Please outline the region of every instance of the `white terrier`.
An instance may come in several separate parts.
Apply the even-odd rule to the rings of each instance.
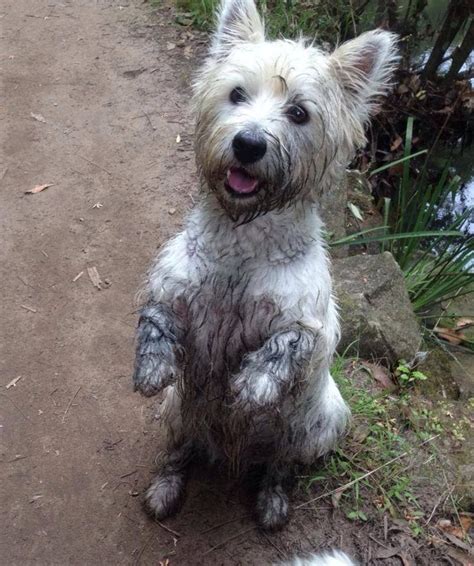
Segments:
[[[330,451],[345,428],[350,413],[328,371],[339,336],[337,311],[331,293],[331,281],[317,198],[325,191],[336,190],[355,149],[365,143],[364,130],[377,97],[385,92],[395,59],[395,36],[383,31],[371,31],[327,54],[303,41],[265,41],[263,24],[252,0],[224,0],[209,55],[194,85],[196,118],[196,155],[201,181],[201,198],[182,231],[164,246],[149,274],[147,303],[140,316],[134,387],[149,397],[167,388],[163,417],[169,428],[168,454],[145,497],[149,511],[160,520],[176,512],[183,501],[187,466],[196,453],[205,454],[211,461],[226,462],[231,472],[242,473],[254,465],[266,467],[256,504],[257,519],[264,529],[278,529],[287,522],[289,506],[284,484],[295,463],[309,463]]]

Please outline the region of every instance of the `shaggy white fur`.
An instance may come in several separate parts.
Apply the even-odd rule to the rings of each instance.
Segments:
[[[329,553],[319,554],[313,554],[303,558],[298,557],[287,563],[280,565],[283,566],[356,566],[354,562],[344,553],[341,551],[333,551]]]
[[[176,511],[183,499],[186,464],[196,451],[204,452],[211,460],[225,462],[232,472],[241,473],[256,464],[265,464],[267,469],[255,507],[262,527],[276,530],[288,519],[289,503],[283,486],[294,462],[308,463],[330,451],[345,428],[350,413],[328,371],[340,335],[317,199],[323,191],[335,190],[356,147],[364,142],[364,127],[374,107],[375,97],[384,92],[395,59],[394,36],[382,31],[369,32],[327,54],[301,40],[268,42],[253,0],[224,0],[208,58],[195,81],[196,157],[201,179],[201,200],[186,221],[185,229],[164,246],[149,274],[146,303],[140,319],[134,386],[146,395],[153,395],[168,386],[163,417],[170,431],[169,456],[147,494],[148,507],[159,519]]]

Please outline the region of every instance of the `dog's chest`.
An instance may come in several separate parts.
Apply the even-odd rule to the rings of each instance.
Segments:
[[[279,315],[278,308],[272,300],[265,296],[254,297],[248,292],[249,282],[246,276],[230,278],[215,275],[210,276],[190,292],[186,300],[186,334],[185,343],[187,379],[203,386],[210,380],[226,383],[229,375],[238,371],[242,358],[246,353],[260,348],[271,333],[271,328],[276,324]]]

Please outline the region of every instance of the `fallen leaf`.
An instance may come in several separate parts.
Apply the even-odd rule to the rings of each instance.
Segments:
[[[393,151],[397,150],[399,148],[403,141],[402,137],[398,135],[390,147],[390,150]]]
[[[146,71],[146,68],[141,68],[137,69],[134,69],[126,71],[123,74],[124,77],[132,79],[135,78],[141,74]]]
[[[386,559],[399,555],[402,549],[400,548],[388,547],[385,549],[379,550],[375,555],[376,560],[377,559]]]
[[[340,503],[340,500],[342,496],[343,492],[343,490],[338,490],[333,493],[331,497],[331,502],[334,508],[338,508]]]
[[[176,46],[176,44],[172,42],[167,42],[166,47],[166,48],[168,51],[173,50]]]
[[[472,514],[466,514],[460,513],[460,521],[461,525],[465,532],[465,533],[469,533],[469,532],[474,525],[474,518]]]
[[[457,550],[453,548],[446,548],[446,553],[452,558],[461,564],[461,566],[474,566],[474,558],[468,554]]]
[[[433,111],[437,114],[451,114],[453,111],[453,107],[451,106],[445,106],[445,107],[439,110],[435,111]]]
[[[361,212],[358,206],[350,202],[347,205],[347,206],[355,218],[361,221],[363,221],[363,217]]]
[[[35,113],[31,112],[30,115],[31,117],[37,121],[44,123],[46,123],[46,119],[40,114]]]
[[[474,319],[468,318],[461,318],[459,319],[458,319],[455,325],[455,327],[456,331],[468,328],[474,325]]]
[[[397,387],[391,379],[389,370],[381,365],[376,364],[368,362],[363,362],[362,367],[370,374],[373,379],[381,385],[384,389],[393,390]]]
[[[41,494],[37,494],[39,495],[33,495],[29,502],[29,503],[33,503],[37,500],[45,496]]]
[[[461,539],[464,539],[466,535],[469,531],[473,524],[473,518],[465,514],[459,517],[460,525],[454,525],[450,520],[446,519],[440,519],[437,523],[437,527],[441,529],[445,534],[449,534],[455,537],[456,542]]]
[[[35,313],[37,312],[37,310],[33,308],[26,305],[21,305],[21,309],[22,308],[28,311]]]
[[[347,486],[340,486],[333,494],[332,493],[331,500],[333,507],[337,508],[339,505],[340,500],[343,494],[349,487]]]
[[[17,377],[13,379],[6,385],[6,389],[10,389],[11,387],[15,387],[17,383],[22,377],[23,376],[17,376]]]
[[[103,286],[103,283],[98,272],[96,267],[95,266],[93,267],[88,267],[87,270],[90,279],[92,283],[98,290],[102,290]]]
[[[403,171],[403,164],[398,164],[389,168],[388,173],[389,171],[389,175],[394,176],[400,175]]]
[[[403,566],[415,566],[415,565],[410,559],[405,552],[400,552],[398,555],[402,562]]]
[[[453,345],[459,345],[466,337],[460,332],[455,329],[440,327],[434,327],[434,331],[439,337]]]
[[[461,540],[457,537],[448,532],[445,531],[444,534],[447,539],[453,544],[458,547],[466,551],[470,554],[474,554],[474,550],[473,547]],[[473,559],[474,561],[474,556]]]
[[[48,183],[46,184],[38,185],[35,186],[31,189],[25,191],[25,194],[35,194],[43,191],[48,188],[55,185],[54,184],[50,183]]]

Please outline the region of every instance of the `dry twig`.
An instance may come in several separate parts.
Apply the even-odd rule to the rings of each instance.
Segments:
[[[206,556],[208,554],[232,541],[256,529],[256,526],[252,526],[222,541],[216,545],[215,545],[205,552],[202,556]]]
[[[79,387],[69,402],[67,406],[63,416],[62,421],[64,424],[66,416],[73,402],[77,396],[82,386],[79,386]]]

